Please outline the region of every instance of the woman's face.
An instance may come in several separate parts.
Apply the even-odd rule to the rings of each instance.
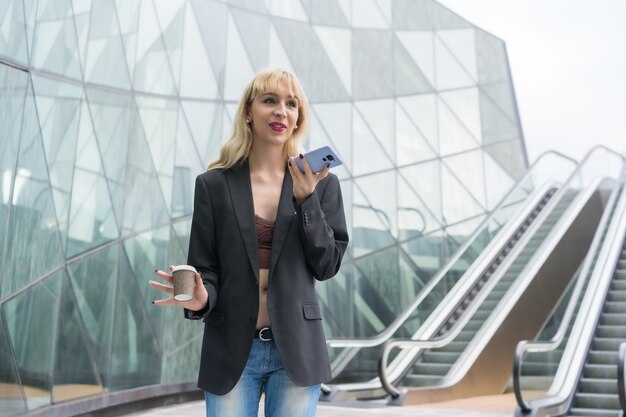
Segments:
[[[276,92],[269,92],[259,95],[255,98],[250,106],[247,117],[250,121],[254,141],[262,141],[269,144],[284,145],[292,134],[298,119],[298,99],[292,95],[287,89],[281,89]]]

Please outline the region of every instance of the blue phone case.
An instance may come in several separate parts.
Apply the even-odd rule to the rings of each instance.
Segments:
[[[332,149],[328,145],[305,153],[304,155],[311,167],[313,173],[319,172],[329,163],[331,168],[341,165],[342,161]],[[302,161],[299,157],[295,157],[296,163],[302,172],[304,172],[304,167]]]

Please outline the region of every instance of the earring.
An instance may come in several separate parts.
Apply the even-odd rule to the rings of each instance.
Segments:
[[[293,128],[297,129],[298,127],[298,125],[294,125],[296,126]]]
[[[246,123],[250,123],[250,119],[248,117],[246,120]]]

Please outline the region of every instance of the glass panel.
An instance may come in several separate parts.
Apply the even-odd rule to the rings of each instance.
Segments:
[[[483,158],[485,165],[485,179],[489,182],[486,187],[487,210],[491,211],[505,194],[514,184],[514,179],[487,153],[483,151]]]
[[[95,351],[95,358],[100,377],[105,387],[110,387],[109,369],[111,358],[112,331],[115,306],[115,296],[117,284],[119,246],[112,246],[90,255],[79,262],[68,265],[68,270],[78,306],[85,330]]]
[[[134,66],[136,62],[138,39],[138,28],[139,16],[142,0],[114,0],[117,17],[119,24],[119,31],[117,22],[113,22],[109,23],[109,27],[104,26],[101,30],[103,40],[111,39],[115,44],[108,47],[116,52],[113,53],[119,54],[117,50],[119,43],[124,47],[124,60],[119,62],[126,62],[124,67],[127,71],[129,81],[134,73]],[[111,1],[103,0],[96,0],[100,3],[96,7],[111,7]],[[108,14],[106,19],[94,19],[96,24],[107,24]],[[120,43],[116,38],[119,35]],[[107,35],[107,29],[111,34]]]
[[[186,123],[192,136],[198,151],[197,157],[199,158],[201,166],[205,168],[210,162],[218,158],[221,145],[222,139],[230,133],[230,124],[223,129],[222,124],[224,110],[221,105],[214,103],[181,100],[182,117],[179,118],[179,130],[184,129],[183,122]]]
[[[390,27],[390,22],[379,7],[374,0],[358,0],[358,7],[352,7],[352,25],[356,28],[375,28],[384,29]]]
[[[269,49],[269,66],[283,68],[293,73],[296,73],[291,62],[290,58],[287,53],[284,46],[273,25],[270,26]]]
[[[393,18],[393,25],[396,29],[405,30],[417,29],[422,30],[431,30],[449,28],[458,28],[471,27],[471,25],[460,17],[438,3],[427,0],[397,0],[393,2],[392,14]]]
[[[352,86],[351,69],[351,31],[347,29],[343,29],[314,26],[315,32],[330,61],[341,81],[348,95],[351,94]],[[319,75],[323,78],[323,74]],[[320,6],[315,6],[316,9]],[[312,73],[317,75],[317,72]]]
[[[458,59],[451,52],[448,46],[444,44],[438,36],[435,36],[435,56],[437,80],[437,89],[442,90],[466,87],[475,85],[476,81],[472,79],[467,70],[460,64]]]
[[[182,51],[184,39],[186,1],[182,0],[174,1],[155,1],[154,4],[158,17],[160,30],[165,48],[163,52],[170,67],[175,85],[175,91],[178,92],[180,84],[181,63]]]
[[[352,65],[353,71],[352,75],[353,99],[357,100],[375,98],[385,98],[394,96],[393,65],[393,37],[390,31],[357,29],[352,33]]]
[[[441,228],[440,224],[431,211],[424,203],[425,199],[434,197],[427,195],[419,195],[407,181],[402,173],[398,173],[397,177],[398,191],[398,236],[400,240],[404,240],[417,237],[430,232]]]
[[[353,199],[352,204],[352,232],[350,235],[352,249],[354,257],[360,257],[374,250],[394,244],[395,240],[391,234],[391,224],[384,212],[373,207],[371,202],[366,198],[356,184],[353,183],[352,192]]]
[[[270,8],[270,13],[273,15],[295,20],[306,21],[308,20],[301,3],[300,0],[269,0]]]
[[[308,142],[303,144],[306,151],[329,145],[333,147],[342,161],[343,161],[343,164],[331,170],[339,179],[350,178],[348,158],[338,149],[350,148],[350,140],[345,140],[342,138],[334,138],[340,141],[339,147],[327,132],[331,128],[326,125],[330,122],[326,119],[323,124],[315,113],[316,112],[309,112],[310,116],[309,135]],[[344,125],[346,121],[342,121],[336,124]],[[332,115],[335,119],[340,117],[340,115]]]
[[[207,50],[195,16],[192,6],[188,5],[185,13],[184,36],[182,47],[182,55],[181,74],[179,86],[179,94],[183,97],[210,98],[215,98],[219,97],[219,90],[215,75],[213,71]]]
[[[5,16],[0,24],[0,54],[11,58],[24,64],[28,63],[26,43],[26,31],[24,13],[24,9],[21,1],[17,0],[10,0],[0,3],[0,16]]]
[[[61,243],[49,180],[47,166],[33,97],[28,94],[24,110],[20,149],[14,181],[14,190],[12,196],[12,205],[7,235],[14,237],[7,241],[2,268],[5,274],[2,283],[4,297],[21,288],[63,262]]]
[[[478,79],[477,74],[476,53],[474,29],[463,29],[459,30],[444,30],[435,32],[437,36],[448,49],[463,69],[471,78],[475,83]]]
[[[120,390],[159,383],[160,379],[162,359],[152,325],[147,313],[145,304],[137,301],[141,299],[141,294],[137,285],[136,279],[126,257],[121,255],[116,298],[114,306],[113,332],[111,358],[110,390]]]
[[[342,2],[335,0],[304,0],[303,5],[305,8],[312,24],[328,26],[348,28],[350,25],[343,9],[340,4]]]
[[[268,66],[269,46],[269,36],[270,20],[268,15],[253,13],[236,8],[231,8],[231,13],[248,55],[255,71],[258,71]]]
[[[108,0],[96,0],[92,2],[91,18],[88,37],[85,63],[85,81],[130,90],[131,82],[129,72],[128,57],[134,50],[134,46],[131,42],[137,42],[135,30],[128,44],[130,49],[126,50],[123,41],[123,33],[120,28],[115,3]],[[136,25],[136,21],[132,23]]]
[[[484,31],[477,29],[475,32],[476,56],[476,61],[478,72],[478,80],[480,84],[488,84],[500,82],[509,82],[509,70],[504,42],[496,37]]]
[[[103,389],[96,365],[94,353],[85,333],[84,324],[81,319],[72,288],[68,278],[63,274],[63,287],[61,292],[54,295],[60,305],[60,309],[56,342],[52,393],[53,403],[103,393]]]
[[[51,401],[52,378],[54,366],[54,347],[56,338],[59,307],[58,295],[62,285],[63,271],[58,272],[6,302],[3,307],[21,381],[23,385],[29,410],[49,405]]]
[[[480,205],[486,209],[486,193],[487,183],[492,182],[485,176],[483,158],[482,159],[483,152],[480,150],[464,153],[444,158],[443,162],[450,171],[454,174],[456,178]]]
[[[479,100],[479,93],[478,88],[473,88],[456,90],[452,92],[444,92],[440,93],[440,97],[449,109],[456,117],[467,131],[471,134],[473,139],[479,143],[482,141],[481,118]]]
[[[522,139],[514,138],[514,139],[487,146],[483,148],[508,174],[514,178],[520,178],[525,172],[524,144]]]
[[[356,108],[362,119],[365,123],[366,127],[382,146],[388,155],[395,161],[396,151],[396,142],[394,134],[399,135],[402,133],[397,128],[395,133],[391,122],[394,118],[394,101],[391,99],[385,99],[383,100],[376,100],[355,102]],[[355,138],[360,139],[358,135]],[[357,149],[361,147],[360,143]]]
[[[227,70],[225,76],[224,99],[227,100],[238,101],[240,98],[245,87],[252,78],[254,74],[254,70],[248,56],[238,30],[233,19],[229,13],[228,28],[226,66]]]
[[[480,106],[483,144],[490,144],[519,137],[521,133],[515,119],[510,119],[504,111],[489,97],[482,93],[480,95]]]
[[[355,108],[353,114],[353,133],[355,140],[353,150],[354,154],[352,159],[353,163],[352,169],[354,175],[362,175],[382,170],[391,169],[393,165],[392,159],[395,154],[390,154],[382,147],[380,142],[376,138],[363,117]]]
[[[432,161],[415,165],[400,169],[399,173],[409,185],[422,200],[425,206],[436,223],[429,227],[432,229],[437,229],[443,224],[442,193],[442,189],[440,167],[439,161]]]
[[[437,105],[438,102],[436,94],[424,94],[422,95],[407,97],[398,97],[397,100],[399,106],[410,118],[422,137],[426,139],[435,153],[439,150]]]
[[[5,325],[4,315],[0,310],[0,416],[5,417],[28,411],[23,389],[21,385],[9,339]]]
[[[395,110],[395,120],[396,124],[395,128],[396,156],[397,165],[403,165],[437,157],[435,151],[427,140],[423,136],[419,129],[407,114],[403,106],[396,103]]]
[[[0,142],[0,256],[4,257],[8,233],[8,225],[11,208],[12,195],[15,190],[14,184],[16,163],[19,150],[20,138],[20,130],[23,117],[24,105],[28,84],[28,75],[21,71],[16,70],[4,65],[0,65],[0,137],[4,138]],[[5,268],[0,268],[0,283],[9,278],[4,278]],[[2,294],[2,285],[0,285],[0,297]]]
[[[403,95],[433,92],[432,86],[420,70],[411,56],[398,39],[394,36],[394,73],[395,95]]]
[[[73,17],[71,0],[42,0],[38,2],[37,13],[37,21],[34,32],[31,63],[33,67],[49,71],[69,78],[82,79],[79,55],[79,46],[77,40]]]
[[[398,202],[396,184],[396,171],[389,171],[384,173],[368,176],[364,178],[355,180],[355,184],[363,194],[364,198],[370,203],[366,208],[378,216],[385,228],[385,232],[390,233],[394,238],[397,237],[397,206]],[[367,209],[363,206],[363,210]]]
[[[137,41],[136,60],[133,73],[133,88],[134,90],[167,95],[174,95],[176,92],[176,83],[171,69],[173,64],[168,57],[168,52],[163,40],[163,33],[160,27],[152,2],[142,1],[140,10],[137,37]]]
[[[352,115],[353,111],[351,103],[330,103],[328,104],[316,104],[311,106],[311,114],[315,114],[320,127],[324,130],[332,142],[348,170],[353,170],[352,147]],[[311,135],[314,136],[313,129]]]
[[[449,106],[441,98],[438,102],[438,118],[440,151],[441,155],[447,155],[477,148],[480,144],[477,139],[473,137],[471,133]]]
[[[397,38],[416,64],[419,70],[429,83],[428,88],[432,89],[436,82],[435,75],[434,50],[434,36],[433,32],[421,32],[415,31],[399,32],[395,33]]]
[[[176,138],[176,146],[174,167],[173,186],[171,196],[165,196],[171,199],[170,211],[172,218],[191,214],[193,206],[193,194],[196,176],[206,170],[207,165],[200,160],[200,155],[190,134],[182,109],[179,114],[178,134]],[[214,155],[212,159],[216,159],[218,155]]]
[[[442,180],[441,185],[443,190],[446,190],[442,194],[444,224],[450,225],[462,221],[480,214],[485,211],[479,202],[447,167],[443,162],[442,165],[441,176]]]

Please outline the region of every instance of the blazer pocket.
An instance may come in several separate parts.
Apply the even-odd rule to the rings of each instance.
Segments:
[[[224,319],[224,314],[221,312],[211,312],[210,314],[203,319],[203,322],[210,325],[215,326],[220,326],[222,323]]]
[[[318,305],[308,304],[304,304],[303,307],[303,311],[305,319],[310,320],[320,320],[322,319],[320,307]]]

